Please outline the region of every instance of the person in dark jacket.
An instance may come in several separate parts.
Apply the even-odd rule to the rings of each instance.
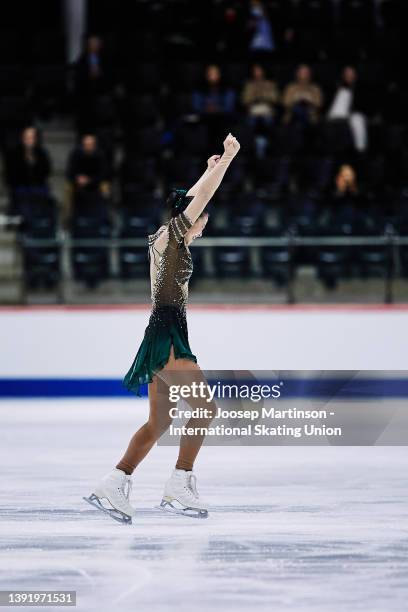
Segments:
[[[80,145],[71,152],[68,163],[66,176],[69,184],[70,199],[69,206],[70,209],[73,203],[75,207],[90,205],[101,202],[101,198],[105,198],[109,196],[110,192],[109,177],[109,171],[103,151],[99,148],[96,136],[93,134],[84,134],[81,139]]]
[[[113,78],[112,65],[103,48],[103,40],[97,36],[91,35],[86,41],[85,49],[75,65],[75,88],[77,95],[81,97],[93,95],[99,95],[110,91],[113,84]]]
[[[207,125],[209,132],[209,138],[212,142],[220,139],[225,127],[226,122],[230,122],[235,112],[236,102],[236,95],[235,91],[225,85],[223,81],[220,67],[214,63],[206,67],[205,71],[204,82],[201,87],[193,92],[192,97],[192,107],[195,113],[199,115],[203,123]]]
[[[6,156],[5,173],[6,177],[6,181],[10,189],[13,204],[22,199],[34,195],[42,195],[46,196],[49,194],[48,181],[51,170],[51,165],[50,158],[46,149],[41,145],[38,132],[35,127],[28,127],[23,130],[20,142],[17,147]]]
[[[91,35],[86,40],[83,52],[74,66],[74,89],[75,93],[74,100],[77,123],[77,127],[79,131],[83,131],[94,125],[95,113],[95,105],[100,97],[112,95],[114,86],[114,73],[111,59],[104,49],[103,41],[99,36]]]
[[[370,220],[366,210],[366,200],[363,193],[358,185],[356,171],[350,164],[343,164],[339,169],[335,178],[335,188],[330,199],[330,204],[327,210],[326,225],[332,228],[348,227],[350,233],[355,232],[359,229],[365,228]]]

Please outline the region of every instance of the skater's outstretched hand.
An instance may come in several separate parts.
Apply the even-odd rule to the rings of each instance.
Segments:
[[[225,139],[223,143],[224,149],[224,156],[229,159],[233,159],[236,156],[240,149],[240,145],[237,139],[230,133],[229,133]]]
[[[207,161],[207,165],[209,170],[213,169],[215,167],[219,160],[221,156],[219,155],[212,155]]]
[[[222,156],[212,156],[208,161],[208,166],[207,170],[195,186],[186,195],[193,195],[193,198],[184,211],[186,217],[193,223],[197,220],[220,185],[225,173],[231,162],[238,152],[240,148],[239,141],[231,134],[228,135],[224,141],[224,152]],[[210,169],[210,164],[214,165]]]

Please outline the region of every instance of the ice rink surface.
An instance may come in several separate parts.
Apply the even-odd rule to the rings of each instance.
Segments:
[[[81,497],[90,493],[94,482],[118,461],[132,433],[147,415],[146,400],[92,400],[4,400],[0,402],[0,462],[2,474],[0,496],[0,590],[77,590],[77,610],[179,612],[229,610],[255,610],[341,612],[405,610],[408,597],[408,455],[406,447],[205,447],[196,466],[199,489],[213,509],[208,521],[168,515],[154,509],[161,498],[163,485],[175,461],[176,447],[156,447],[135,474],[133,501],[139,512],[132,526],[122,526],[88,506]]]

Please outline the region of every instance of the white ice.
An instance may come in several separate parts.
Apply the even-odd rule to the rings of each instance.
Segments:
[[[339,612],[406,610],[408,594],[407,449],[402,447],[204,447],[196,467],[200,491],[214,508],[208,521],[170,515],[154,509],[161,498],[163,484],[173,466],[177,448],[157,446],[135,473],[133,503],[139,511],[132,526],[122,526],[88,506],[81,498],[91,492],[94,482],[118,461],[132,433],[146,416],[147,404],[144,400],[33,400],[0,402],[1,465],[0,518],[0,590],[77,590],[77,610],[178,612],[237,611],[255,610]]]

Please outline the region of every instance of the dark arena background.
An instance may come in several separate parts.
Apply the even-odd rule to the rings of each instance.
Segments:
[[[406,408],[408,393],[408,145],[407,1],[399,0],[3,0],[0,27],[0,610],[13,610],[2,591],[76,591],[76,609],[83,611],[242,612],[253,610],[285,612],[403,612],[408,597]],[[322,436],[318,443],[205,444],[196,463],[200,491],[211,507],[208,520],[170,515],[157,508],[178,449],[160,442],[135,473],[132,500],[137,512],[131,525],[120,525],[82,501],[97,480],[117,462],[130,437],[150,413],[146,384],[137,398],[121,384],[145,332],[151,305],[147,238],[166,221],[164,203],[173,188],[190,188],[204,172],[209,156],[223,153],[223,141],[230,131],[242,146],[208,207],[210,221],[191,249],[194,266],[187,312],[190,344],[205,372],[260,372],[282,384],[283,405],[292,408],[308,403],[307,388],[331,378],[363,380],[370,399],[357,395],[348,411],[349,443]],[[288,378],[293,394],[285,396]]]
[[[408,84],[402,60],[407,48],[403,30],[405,2],[394,0],[312,0],[256,2],[193,1],[42,1],[41,8],[27,1],[8,3],[1,24],[0,57],[0,125],[2,146],[0,300],[5,303],[116,303],[146,301],[148,290],[145,235],[159,225],[163,199],[171,187],[188,185],[197,179],[208,155],[219,152],[224,136],[231,130],[241,141],[240,157],[210,207],[211,222],[194,252],[195,273],[192,297],[194,301],[399,303],[407,300],[408,250],[407,142],[406,123]],[[36,164],[25,164],[23,139],[37,141]],[[86,186],[77,184],[82,172],[90,179]],[[35,135],[23,130],[34,125]]]

